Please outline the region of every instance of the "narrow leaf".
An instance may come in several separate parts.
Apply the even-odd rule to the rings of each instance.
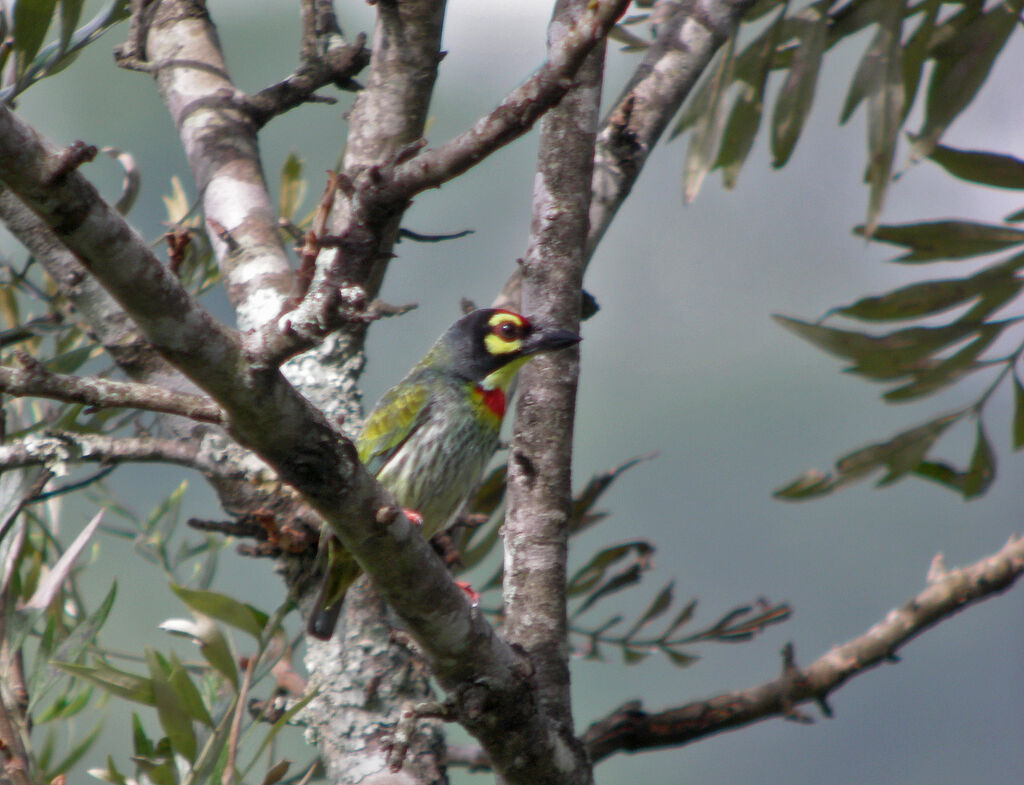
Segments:
[[[878,226],[869,239],[909,248],[910,252],[892,261],[905,263],[966,258],[992,253],[1013,245],[1024,243],[1024,231],[1007,226],[982,224],[966,221],[947,220],[943,221],[898,225]],[[865,226],[859,226],[854,229],[855,234],[867,236]]]
[[[655,597],[638,620],[630,627],[624,638],[627,640],[632,639],[644,626],[664,613],[671,605],[673,597],[674,584],[670,581]]]
[[[32,596],[25,605],[25,609],[44,609],[49,606],[57,594],[64,582],[69,576],[75,561],[87,544],[96,530],[103,516],[103,510],[100,510],[82,530],[43,580],[39,584]]]
[[[301,205],[304,198],[307,182],[302,176],[304,162],[292,149],[286,158],[281,167],[278,201],[278,207],[279,215],[288,220],[293,220]]]
[[[199,591],[172,584],[171,589],[190,609],[219,620],[243,631],[257,638],[261,636],[268,619],[267,614],[248,604],[240,602],[231,597],[212,591]]]
[[[901,28],[905,2],[888,2],[874,40],[865,55],[874,57],[877,62],[878,77],[868,94],[868,163],[866,179],[869,185],[869,205],[865,227],[866,234],[870,236],[875,231],[891,176],[896,147],[902,123],[904,102],[901,39]]]
[[[972,278],[931,281],[912,284],[882,295],[863,298],[852,304],[838,308],[836,312],[845,316],[871,321],[904,320],[939,313],[966,302],[977,296],[982,284]]]
[[[700,116],[691,131],[684,160],[683,175],[683,202],[689,204],[695,199],[708,172],[712,168],[713,158],[721,135],[725,117],[725,98],[731,84],[736,38],[735,33],[729,39],[726,45],[719,50],[715,67],[709,74],[708,79],[710,83],[703,95],[706,104],[701,107]]]
[[[169,679],[170,665],[157,653],[147,648],[146,657],[149,668],[158,717],[161,727],[167,736],[176,755],[182,755],[190,762],[194,762],[197,751],[196,739],[191,719],[187,715],[183,702]]]
[[[1013,439],[1013,446],[1016,451],[1024,447],[1024,387],[1016,374],[1013,374],[1014,396]]]
[[[995,187],[1011,189],[1024,189],[1024,160],[1013,156],[981,151],[963,150],[937,144],[928,157],[955,177],[971,182]]]
[[[66,50],[70,42],[78,24],[84,4],[84,0],[60,0],[60,51]]]
[[[965,22],[952,38],[932,52],[935,62],[927,90],[924,121],[914,143],[914,155],[919,158],[928,154],[949,125],[973,99],[986,80],[994,62],[1017,23],[1021,8],[1020,0],[995,3],[988,11],[973,17],[968,13],[974,6],[970,6],[958,16]]]
[[[933,461],[921,461],[913,470],[913,474],[922,478],[930,480],[959,493],[963,492],[966,473],[959,471],[945,463]]]
[[[882,397],[888,402],[902,402],[918,399],[950,385],[978,367],[976,360],[999,336],[1008,323],[987,323],[980,330],[977,338],[949,357],[944,359],[933,367],[921,373],[909,384],[886,392]]]
[[[941,0],[923,0],[925,12],[917,27],[902,49],[903,83],[904,102],[901,123],[905,122],[916,96],[924,67],[931,45],[936,22],[941,5]]]
[[[669,659],[672,664],[678,667],[688,667],[700,659],[698,656],[689,654],[682,651],[667,647],[662,647],[661,650]]]
[[[151,681],[149,679],[116,669],[101,662],[94,666],[89,666],[53,661],[54,666],[76,677],[84,679],[101,687],[111,693],[127,700],[151,706],[155,706],[155,698]]]
[[[747,47],[758,54],[749,79],[737,78],[738,94],[723,129],[717,158],[714,167],[722,169],[724,186],[729,190],[736,185],[739,172],[753,146],[762,119],[765,89],[772,64],[772,55],[778,45],[785,15],[784,7],[767,31]]]
[[[18,80],[23,76],[42,45],[56,8],[56,0],[20,0],[14,4],[13,17],[12,43],[15,54],[15,75]]]
[[[771,147],[774,167],[778,168],[785,165],[793,151],[811,107],[822,57],[827,40],[828,24],[828,10],[832,0],[819,0],[798,13],[794,19],[802,23],[799,35],[800,40],[794,54],[787,78],[776,100],[771,129]]]
[[[964,499],[975,498],[985,493],[996,476],[996,458],[984,430],[981,420],[979,418],[977,426],[975,449],[965,478],[962,492]]]

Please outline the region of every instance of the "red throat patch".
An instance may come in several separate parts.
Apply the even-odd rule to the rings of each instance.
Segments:
[[[480,398],[485,407],[492,413],[499,418],[503,418],[506,408],[506,397],[504,392],[501,388],[485,389],[479,386],[474,390]]]

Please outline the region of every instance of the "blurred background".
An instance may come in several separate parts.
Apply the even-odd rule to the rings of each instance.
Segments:
[[[929,563],[939,551],[950,566],[976,561],[1021,531],[1021,458],[1009,452],[1010,389],[1003,389],[985,417],[999,460],[999,477],[985,497],[967,504],[945,489],[912,478],[882,491],[865,482],[818,501],[795,504],[773,500],[772,491],[808,468],[828,469],[837,456],[975,399],[984,382],[972,380],[942,395],[900,407],[881,403],[878,388],[841,373],[841,364],[775,325],[773,312],[813,321],[831,307],[928,276],[942,277],[941,266],[920,270],[885,264],[896,252],[867,244],[849,231],[866,215],[864,118],[837,127],[846,87],[867,40],[860,37],[827,56],[812,115],[789,165],[773,172],[763,133],[733,192],[725,192],[712,173],[695,204],[683,206],[680,187],[684,143],[665,143],[654,155],[593,260],[585,284],[602,308],[585,326],[574,466],[578,483],[635,455],[661,451],[620,478],[599,505],[612,515],[574,543],[573,568],[607,543],[643,538],[656,544],[655,568],[641,586],[596,613],[638,613],[666,582],[674,580],[677,602],[699,597],[697,622],[709,623],[728,610],[761,597],[792,604],[793,617],[748,644],[695,647],[699,662],[681,670],[658,654],[627,668],[609,648],[609,662],[575,661],[573,675],[578,729],[633,697],[653,711],[777,677],[782,645],[792,640],[800,665],[860,633],[922,588]],[[901,661],[856,678],[831,697],[835,717],[806,726],[775,719],[680,749],[614,757],[596,769],[600,784],[783,782],[793,785],[948,785],[1020,782],[1024,728],[1024,628],[1019,589],[948,621],[902,650]],[[526,248],[537,133],[495,154],[465,177],[417,198],[404,226],[421,233],[475,232],[464,239],[432,245],[401,242],[381,296],[391,303],[418,302],[418,310],[372,327],[364,387],[367,404],[400,378],[459,313],[459,297],[488,304]],[[111,51],[128,33],[124,25],[86,50],[79,63],[28,91],[18,111],[58,144],[79,139],[132,152],[143,174],[142,193],[130,217],[149,239],[159,238],[171,175],[182,177],[190,200],[195,198],[177,138],[148,75],[116,69]],[[542,61],[548,3],[493,3],[452,0],[428,140],[438,145],[490,109]],[[298,20],[294,5],[259,0],[210,2],[233,77],[242,90],[255,90],[286,75],[297,65]],[[185,613],[153,569],[132,558],[125,542],[101,537],[94,557],[112,565],[95,578],[98,597],[116,575],[121,589],[103,640],[137,650],[141,639],[167,645],[156,624]],[[890,191],[883,224],[959,217],[994,221],[1021,206],[1012,193],[964,185],[928,162],[908,168]],[[1024,120],[1018,82],[1024,51],[1019,35],[1004,52],[982,94],[942,141],[947,145],[1024,155]],[[260,139],[271,182],[291,149],[306,163],[309,209],[344,140],[348,94],[335,106],[309,105],[271,123]],[[188,478],[187,514],[216,519],[216,502],[197,476],[170,467],[117,471],[111,484],[143,512]],[[284,598],[270,565],[227,552],[215,587],[270,610]],[[128,720],[111,705],[100,751],[123,761],[130,754]],[[962,466],[969,460],[974,429],[967,423],[944,436],[940,452]],[[612,49],[605,95],[612,101],[639,57]],[[103,156],[84,170],[110,199],[118,194],[121,172]],[[339,2],[339,18],[347,34],[371,29],[373,8]],[[230,319],[222,298],[208,301],[221,318]],[[488,781],[454,770],[454,782]],[[296,739],[294,756],[309,756]]]

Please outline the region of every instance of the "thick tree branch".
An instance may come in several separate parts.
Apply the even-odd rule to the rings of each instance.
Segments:
[[[174,392],[155,385],[112,381],[94,377],[90,378],[51,373],[37,363],[32,363],[22,370],[0,366],[0,391],[17,396],[34,396],[100,407],[126,407],[182,416],[200,422],[223,425],[223,417],[220,410],[210,399],[203,396]]]
[[[573,728],[569,687],[567,624],[565,599],[568,526],[572,495],[570,466],[579,355],[566,352],[550,357],[541,357],[523,371],[508,473],[508,508],[504,525],[504,596],[506,640],[521,646],[531,656],[542,708],[571,735]],[[543,321],[576,330],[579,324],[589,190],[595,131],[600,103],[604,54],[603,42],[589,53],[571,91],[542,119],[538,172],[534,191],[530,242],[522,267],[524,275],[523,309]],[[549,54],[557,51],[588,12],[586,1],[563,0],[557,4],[549,30]],[[582,753],[572,781],[588,782],[593,776]]]
[[[143,48],[134,55],[145,59],[177,129],[200,196],[211,240],[240,329],[252,329],[277,316],[291,287],[290,263],[279,238],[276,210],[271,203],[260,160],[255,121],[235,102],[236,91],[227,70],[215,32],[202,0],[160,0],[150,21],[139,22]]]
[[[914,638],[964,609],[1009,589],[1024,572],[1024,538],[1011,539],[1000,551],[966,567],[946,571],[933,565],[927,588],[902,606],[893,610],[862,635],[836,647],[803,669],[787,662],[781,677],[762,685],[654,713],[644,712],[638,702],[630,702],[590,726],[582,738],[593,761],[598,762],[617,752],[631,752],[683,745],[707,736],[774,717],[802,718],[794,708],[802,703],[815,702],[828,714],[827,697],[848,680],[884,663],[897,661],[896,652]]]
[[[235,334],[212,319],[154,257],[148,247],[68,161],[74,157],[58,152],[4,107],[0,107],[0,179],[44,220],[125,309],[162,354],[214,398],[226,414],[229,433],[269,463],[281,478],[295,487],[332,528],[405,623],[432,662],[434,674],[451,695],[459,719],[480,740],[508,784],[560,781],[573,744],[536,709],[535,697],[519,655],[504,643],[451,579],[439,557],[394,504],[394,499],[367,474],[352,445],[275,370],[249,365]]]

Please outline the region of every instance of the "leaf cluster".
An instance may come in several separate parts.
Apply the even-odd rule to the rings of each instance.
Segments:
[[[20,2],[4,4],[0,11],[0,36],[6,43],[0,50],[0,72],[5,74],[0,86],[0,100],[9,104],[23,91],[40,80],[58,73],[70,65],[86,46],[98,38],[111,27],[129,16],[129,3],[125,0],[110,0],[90,21],[78,27],[86,0],[21,0]],[[56,39],[46,44],[48,32],[54,34]],[[13,55],[13,67],[6,66]]]
[[[912,136],[912,158],[929,155],[946,129],[973,100],[1015,27],[1021,10],[1021,0],[984,5],[974,1],[851,0],[839,3],[821,0],[799,7],[787,0],[762,0],[754,6],[730,41],[722,48],[697,89],[692,92],[672,132],[674,137],[689,132],[683,171],[684,200],[693,201],[709,171],[720,168],[726,188],[733,188],[766,116],[773,165],[778,168],[787,164],[805,127],[814,100],[819,74],[828,50],[868,29],[873,30],[850,82],[839,122],[846,123],[863,104],[867,117],[868,162],[864,177],[870,188],[865,232],[873,234],[893,173],[897,144],[920,94],[922,123]],[[646,21],[656,28],[656,15],[641,14],[624,21],[615,34],[633,50],[645,49],[649,42],[626,28]],[[778,72],[781,84],[773,95],[769,90],[770,76]]]
[[[889,404],[916,401],[946,389],[977,373],[987,373],[991,379],[977,398],[961,408],[842,456],[830,472],[808,471],[774,493],[779,498],[795,500],[820,496],[877,471],[885,471],[878,484],[885,486],[913,474],[956,491],[968,500],[985,493],[996,475],[996,458],[981,416],[996,389],[1009,378],[1014,388],[1013,448],[1024,447],[1024,393],[1020,365],[1024,344],[1020,315],[1005,315],[1024,289],[1024,231],[1013,224],[1024,219],[1024,209],[1007,216],[1001,225],[955,220],[879,226],[870,236],[871,241],[895,245],[904,251],[892,262],[907,265],[970,261],[1004,252],[1009,254],[961,276],[921,281],[832,309],[825,318],[840,317],[869,325],[875,329],[849,329],[777,316],[779,323],[818,347],[849,362],[845,372],[889,386],[881,397]],[[1024,161],[1007,155],[955,149],[937,144],[928,157],[958,178],[978,184],[1024,191]],[[974,449],[964,469],[931,457],[932,448],[947,428],[968,418],[975,421]],[[889,324],[901,324],[897,329],[878,332]],[[854,230],[868,237],[867,226]]]
[[[690,665],[699,658],[688,649],[697,643],[746,641],[765,628],[788,618],[791,609],[785,604],[773,604],[762,600],[730,610],[715,622],[695,632],[683,633],[683,628],[692,622],[697,604],[696,599],[676,608],[673,582],[664,585],[638,616],[630,621],[618,613],[598,624],[588,623],[580,618],[602,603],[626,590],[639,586],[652,567],[656,548],[648,540],[634,540],[600,548],[568,577],[566,592],[574,651],[581,657],[603,660],[603,646],[619,650],[623,663],[636,664],[657,651],[679,667]],[[479,566],[495,549],[504,517],[505,468],[503,464],[491,472],[481,484],[469,507],[470,516],[487,523],[459,534],[456,544],[460,554],[458,572]],[[650,455],[631,459],[607,471],[594,475],[574,497],[568,524],[571,539],[608,517],[607,512],[596,509],[596,504],[611,486],[626,470],[654,456]],[[484,593],[500,590],[502,574],[500,566],[480,589]],[[675,614],[658,635],[650,632],[651,626],[673,609]],[[500,620],[500,612],[492,609],[490,613]]]

